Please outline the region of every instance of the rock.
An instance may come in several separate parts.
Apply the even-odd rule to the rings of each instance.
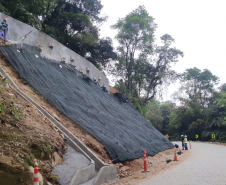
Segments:
[[[68,149],[66,145],[64,145],[63,148],[63,153],[66,153]]]
[[[62,159],[57,152],[54,152],[52,158],[52,166],[55,166],[64,162],[63,161]]]
[[[121,168],[123,165],[121,163],[117,163],[116,166],[116,167]]]
[[[43,185],[43,178],[41,174],[39,173],[38,172],[39,178],[39,185]]]
[[[44,167],[42,169],[43,174],[44,173],[49,173],[50,171],[48,168]]]
[[[34,163],[37,168],[39,166],[37,160],[38,159],[34,159]]]
[[[60,134],[60,135],[64,140],[64,134]]]
[[[120,170],[125,171],[130,169],[128,166],[124,166],[120,168]]]
[[[0,165],[2,170],[3,168],[5,172],[19,174],[19,173],[23,173],[24,171],[24,167],[19,163],[15,163],[14,159],[11,157],[4,156],[0,156]]]
[[[8,82],[5,86],[6,89],[9,89],[9,85]]]
[[[41,152],[41,159],[43,160],[47,160],[51,159],[51,155],[50,155],[47,153]]]
[[[5,122],[5,126],[9,128],[11,127],[11,125],[6,123]]]
[[[49,178],[54,182],[57,182],[58,180],[58,175],[57,174],[51,173]]]

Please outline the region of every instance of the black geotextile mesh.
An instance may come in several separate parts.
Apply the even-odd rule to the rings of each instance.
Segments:
[[[35,89],[62,112],[81,126],[102,143],[110,155],[112,159],[117,159],[114,161],[125,161],[143,157],[143,150],[146,149],[146,154],[152,156],[160,152],[174,147],[173,144],[158,131],[132,106],[128,103],[122,103],[113,95],[103,91],[98,85],[88,78],[82,78],[80,73],[72,65],[60,63],[55,61],[44,58],[41,58],[38,53],[28,52],[35,49],[24,44],[21,50],[14,46],[10,46],[0,47],[0,49],[12,65],[24,80],[25,80]]]

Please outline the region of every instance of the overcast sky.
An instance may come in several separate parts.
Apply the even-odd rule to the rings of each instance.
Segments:
[[[220,78],[220,83],[226,83],[226,70],[225,66],[226,60],[226,0],[152,0],[101,0],[103,7],[101,14],[106,15],[109,17],[107,22],[102,25],[101,30],[101,37],[105,37],[107,36],[112,38],[115,46],[117,42],[114,38],[117,32],[117,31],[110,28],[111,25],[115,24],[118,19],[124,17],[133,10],[134,10],[143,4],[151,17],[155,18],[155,22],[158,26],[155,35],[157,42],[162,35],[166,33],[171,35],[175,40],[174,46],[184,52],[184,57],[179,59],[179,62],[172,68],[178,72],[182,72],[189,68],[197,67],[202,70],[205,69],[209,69],[212,73]],[[171,86],[163,99],[169,99],[172,92],[176,90],[176,86]]]

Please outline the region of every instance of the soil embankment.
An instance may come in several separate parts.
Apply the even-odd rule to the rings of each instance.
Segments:
[[[0,182],[5,182],[5,184],[31,185],[33,176],[29,171],[29,166],[33,167],[37,166],[40,168],[40,172],[43,176],[44,180],[44,185],[49,181],[53,184],[57,184],[57,176],[51,173],[53,167],[62,162],[62,157],[66,150],[63,138],[59,134],[54,127],[45,117],[38,113],[37,109],[27,102],[15,91],[10,87],[7,80],[2,76],[0,76]]]

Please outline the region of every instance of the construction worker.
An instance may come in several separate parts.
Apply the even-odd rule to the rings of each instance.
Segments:
[[[8,41],[6,40],[7,36],[8,27],[7,20],[5,17],[4,22],[3,20],[0,26],[1,30],[0,31],[0,39],[2,36],[3,31],[4,33],[4,42]]]
[[[185,150],[188,150],[187,143],[187,136],[185,134],[184,139],[184,144]]]
[[[184,150],[184,137],[185,136],[181,135],[181,139],[180,139],[182,142],[182,150]]]

